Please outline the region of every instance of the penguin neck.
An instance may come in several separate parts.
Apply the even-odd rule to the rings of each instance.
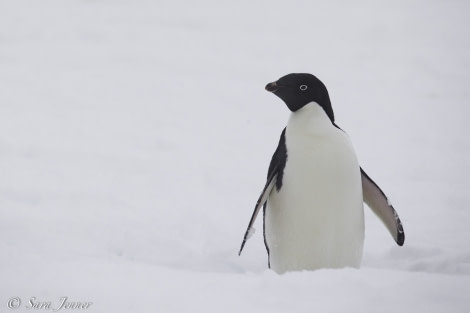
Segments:
[[[293,131],[318,135],[324,134],[336,129],[328,116],[324,110],[320,105],[315,102],[310,102],[297,111],[291,113],[288,123],[287,127]]]

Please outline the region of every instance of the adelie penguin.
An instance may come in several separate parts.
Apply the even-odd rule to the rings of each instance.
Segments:
[[[383,222],[398,245],[403,245],[405,237],[400,219],[384,193],[360,166],[349,138],[345,132],[335,124],[334,114],[327,89],[319,79],[310,74],[289,74],[266,86],[266,90],[273,93],[285,102],[291,112],[286,128],[282,131],[278,145],[273,155],[269,166],[266,184],[257,202],[242,243],[239,254],[253,231],[253,224],[262,206],[263,208],[264,241],[268,254],[268,266],[279,274],[287,271],[310,270],[325,268],[359,267],[362,259],[364,236],[364,222],[363,201],[367,204]]]

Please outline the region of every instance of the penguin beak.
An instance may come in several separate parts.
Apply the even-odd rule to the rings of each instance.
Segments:
[[[267,91],[275,93],[273,92],[276,92],[279,88],[280,86],[275,82],[271,82],[273,83],[268,83],[265,88]]]

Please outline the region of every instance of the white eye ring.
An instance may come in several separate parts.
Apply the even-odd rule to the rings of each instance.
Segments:
[[[303,91],[307,90],[308,88],[308,86],[306,85],[300,85],[300,90]]]

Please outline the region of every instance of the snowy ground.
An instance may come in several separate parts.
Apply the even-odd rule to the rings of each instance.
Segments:
[[[64,295],[71,301],[93,302],[86,312],[466,312],[470,306],[470,193],[469,87],[470,77],[470,4],[466,1],[394,1],[386,4],[372,1],[171,1],[52,0],[46,1],[0,1],[0,312],[9,312],[8,300],[18,296],[23,301],[15,312],[28,312],[29,302],[52,302],[53,308]],[[363,166],[390,196],[403,221],[407,237],[404,248],[397,247],[377,218],[366,209],[366,244],[362,270],[324,270],[277,275],[267,269],[260,225],[240,258],[237,252],[272,153],[289,113],[281,101],[263,90],[265,84],[291,72],[313,72],[328,86],[339,125],[349,132]]]

